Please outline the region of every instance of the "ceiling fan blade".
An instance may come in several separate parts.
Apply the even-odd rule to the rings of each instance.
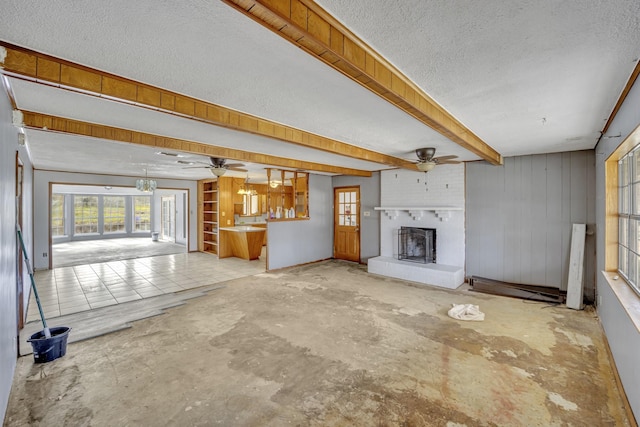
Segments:
[[[212,167],[210,166],[193,166],[189,167],[185,167],[181,169],[192,169],[196,168],[209,169]]]
[[[229,168],[244,167],[245,165],[241,163],[225,163],[225,167]]]
[[[198,166],[201,167],[211,167],[208,163],[197,161],[192,161],[178,160],[176,163],[183,165],[188,165],[201,164],[206,166]]]
[[[447,164],[458,164],[462,163],[461,161],[451,160],[447,160],[441,161],[443,160],[438,160],[437,163],[438,165]]]
[[[440,162],[443,161],[450,160],[454,159],[458,157],[457,155],[447,155],[445,156],[440,156],[433,159],[433,160],[440,161]]]

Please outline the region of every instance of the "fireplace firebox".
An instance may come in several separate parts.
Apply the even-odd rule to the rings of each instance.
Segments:
[[[423,263],[436,263],[436,229],[431,228],[403,227],[398,230],[398,260],[402,260]]]

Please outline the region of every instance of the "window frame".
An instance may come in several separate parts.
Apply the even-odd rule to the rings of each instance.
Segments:
[[[105,235],[109,234],[109,235],[126,233],[127,209],[126,196],[122,195],[102,195],[102,215],[103,221],[102,234]],[[111,224],[108,225],[108,220],[120,218],[122,220],[121,225],[117,230],[113,230]],[[108,199],[120,199],[121,203],[121,206],[114,206],[107,202]],[[121,208],[122,212],[120,216],[113,213],[113,208]]]
[[[50,220],[51,234],[52,238],[61,238],[68,237],[67,224],[67,218],[66,195],[62,193],[53,193],[51,200],[51,216]],[[60,211],[62,217],[54,217],[54,198],[61,198]],[[60,234],[55,234],[54,230],[60,230],[63,232]],[[59,221],[62,225],[54,225],[54,221]]]
[[[140,196],[136,195],[132,197],[132,234],[139,233],[151,233],[151,196]],[[143,198],[147,199],[149,210],[147,214],[148,216],[148,221],[143,222],[139,222],[137,216],[137,201],[139,198]],[[143,224],[147,224],[148,228],[144,229],[138,229],[139,223]]]
[[[100,235],[100,197],[96,195],[78,194],[74,194],[73,197],[72,207],[73,211],[73,235],[75,236]],[[87,219],[95,219],[95,224],[93,221],[87,225],[80,225],[83,227],[89,227],[90,231],[87,232],[83,231],[78,233],[78,218],[77,211],[76,200],[86,198],[91,199],[95,199],[95,216],[85,216],[84,212],[81,218],[82,220]],[[95,231],[92,230],[95,228]]]
[[[640,145],[636,145],[617,161],[618,170],[617,175],[617,220],[618,224],[617,237],[617,271],[626,281],[636,294],[640,295],[640,171]]]

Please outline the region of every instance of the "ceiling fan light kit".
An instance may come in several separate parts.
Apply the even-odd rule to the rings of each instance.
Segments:
[[[424,172],[428,172],[434,169],[436,165],[449,164],[458,164],[461,162],[453,159],[458,157],[455,155],[451,155],[435,157],[436,148],[431,147],[416,149],[415,153],[418,159],[416,163],[416,168],[420,171]]]
[[[436,164],[435,162],[431,161],[427,161],[423,162],[419,162],[416,166],[418,170],[424,172],[428,172],[435,168]]]
[[[208,162],[196,161],[190,162],[178,160],[177,162],[184,165],[191,164],[199,163],[205,166],[192,166],[185,169],[198,168],[208,168],[212,174],[218,177],[222,176],[229,170],[241,172],[247,172],[247,169],[241,169],[245,165],[238,163],[228,164],[224,158],[209,157]]]
[[[220,177],[223,176],[226,172],[227,169],[223,167],[211,167],[210,170],[214,176]]]

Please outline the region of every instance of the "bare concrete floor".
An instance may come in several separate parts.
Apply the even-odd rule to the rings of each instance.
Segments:
[[[616,386],[599,323],[593,310],[575,311],[516,299],[409,285],[398,280],[369,276],[363,267],[334,260],[311,265],[227,281],[224,288],[170,310],[166,314],[134,323],[133,328],[67,346],[67,356],[39,366],[29,357],[19,358],[5,426],[83,425],[180,426],[386,425],[421,426],[630,426]],[[446,316],[452,303],[476,303],[487,316],[484,322],[461,322]]]

